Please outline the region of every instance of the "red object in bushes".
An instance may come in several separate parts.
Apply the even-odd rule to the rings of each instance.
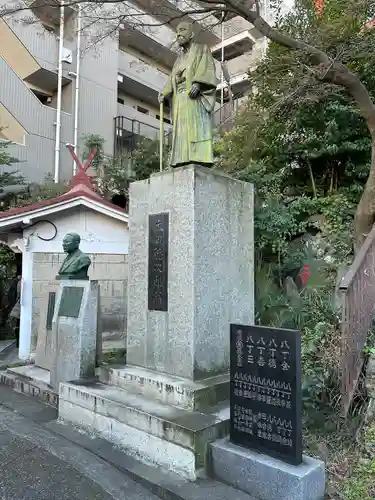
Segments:
[[[302,268],[299,273],[299,277],[304,287],[306,287],[308,280],[310,276],[310,266],[309,264],[305,264]]]

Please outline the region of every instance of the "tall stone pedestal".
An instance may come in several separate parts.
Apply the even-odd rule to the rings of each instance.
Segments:
[[[234,180],[212,170],[195,166],[188,166],[153,175],[149,180],[131,183],[129,221],[130,235],[128,305],[127,365],[122,368],[101,368],[99,372],[100,381],[95,387],[91,384],[60,384],[59,417],[77,424],[96,430],[105,437],[147,461],[172,470],[194,480],[204,467],[208,443],[227,434],[229,418],[229,345],[230,323],[251,324],[254,318],[253,245],[253,189],[250,184]]]
[[[72,381],[77,379],[94,377],[95,371],[98,313],[99,286],[97,281],[77,280],[65,280],[60,282],[56,297],[52,326],[51,343],[51,385],[58,392],[60,382]]]
[[[158,372],[182,377],[195,381],[226,373],[229,369],[229,323],[252,324],[254,319],[253,248],[253,190],[252,185],[234,180],[212,170],[195,166],[188,166],[152,176],[150,180],[133,183],[130,188],[130,245],[129,262],[127,359],[132,364]],[[164,310],[149,310],[149,292],[168,295]],[[151,219],[153,214],[168,214],[169,223],[157,233],[158,218]],[[162,242],[149,242],[149,231],[154,229],[155,240],[163,238],[169,254],[162,260]],[[169,232],[166,244],[165,228]]]

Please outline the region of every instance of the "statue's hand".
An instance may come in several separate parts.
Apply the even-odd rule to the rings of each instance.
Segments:
[[[161,93],[158,94],[158,99],[159,103],[163,103],[165,99],[165,96]]]
[[[200,91],[200,87],[199,84],[195,83],[193,83],[188,95],[191,98],[195,98],[199,95]]]

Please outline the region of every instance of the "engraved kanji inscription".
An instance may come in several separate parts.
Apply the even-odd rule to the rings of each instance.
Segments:
[[[161,213],[157,214],[149,215],[149,248],[148,271],[148,309],[152,311],[168,311],[168,250],[169,228],[169,213]]]

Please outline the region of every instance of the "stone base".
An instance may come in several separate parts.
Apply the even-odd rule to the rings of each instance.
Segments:
[[[229,412],[212,408],[210,412],[193,412],[158,402],[113,386],[109,386],[93,380],[60,384],[59,401],[59,418],[83,428],[87,431],[96,433],[111,442],[122,447],[128,452],[144,462],[159,466],[182,475],[191,480],[195,480],[204,470],[208,443],[228,435],[229,425]]]
[[[323,500],[325,492],[325,467],[323,462],[306,456],[303,457],[303,463],[299,466],[293,466],[273,458],[232,444],[227,439],[210,444],[210,468],[215,478],[252,495],[261,500]]]
[[[38,398],[54,407],[58,407],[58,395],[54,392],[50,383],[50,372],[34,365],[27,365],[18,367],[9,368],[5,371],[0,373],[0,383],[9,387],[17,392],[27,394]]]
[[[98,333],[98,320],[99,286],[97,281],[73,280],[69,281],[61,281],[60,287],[57,293],[53,322],[51,340],[51,385],[58,392],[59,383],[82,378],[92,378],[95,373],[96,358],[97,354],[96,350]],[[81,294],[79,299],[75,298],[77,290]],[[75,303],[80,300],[79,304]]]
[[[179,407],[191,411],[199,411],[208,407],[216,405],[229,399],[229,374],[220,375],[196,382],[179,377],[164,374],[134,366],[125,365],[118,367],[101,367],[98,371],[99,378],[101,382],[126,390],[131,393],[140,394],[150,399],[161,403]]]

